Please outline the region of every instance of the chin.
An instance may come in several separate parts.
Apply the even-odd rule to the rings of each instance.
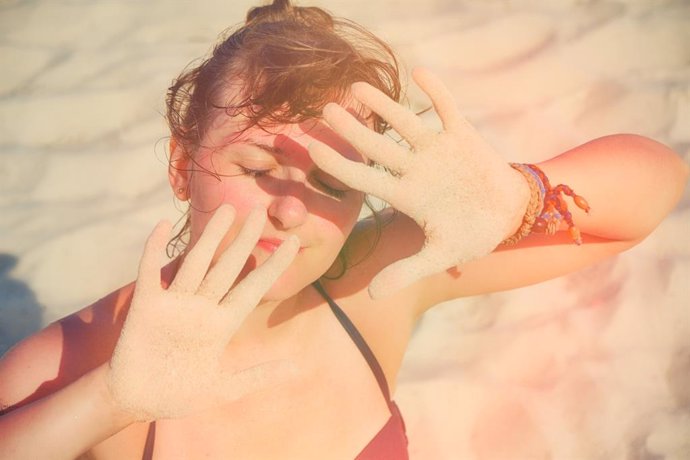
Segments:
[[[332,263],[328,258],[317,258],[307,257],[303,258],[299,256],[288,269],[275,281],[271,287],[262,297],[262,301],[284,301],[298,294],[312,283],[320,278],[328,269]],[[255,269],[257,262],[260,266],[265,260],[265,256],[258,259],[254,256],[248,260],[248,264],[244,268],[242,276],[249,270]]]
[[[262,298],[263,301],[282,301],[290,298],[296,295],[311,283],[302,276],[298,279],[292,278],[288,272],[278,279],[264,295]]]

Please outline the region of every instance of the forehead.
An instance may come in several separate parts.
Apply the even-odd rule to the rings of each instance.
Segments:
[[[359,152],[346,140],[338,134],[321,118],[310,119],[299,123],[291,123],[268,126],[255,125],[249,126],[248,118],[241,116],[231,116],[220,112],[213,122],[206,136],[208,143],[215,147],[219,147],[234,144],[245,144],[262,146],[264,150],[278,154],[297,155],[308,157],[308,146],[316,140],[329,146],[351,161],[366,162],[367,158]],[[364,117],[356,112],[352,107],[345,107],[363,124],[372,127],[372,123],[368,123]]]

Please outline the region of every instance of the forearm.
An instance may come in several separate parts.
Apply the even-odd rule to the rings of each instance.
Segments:
[[[0,460],[9,459],[28,458],[74,459],[94,445],[118,432],[133,422],[128,415],[115,409],[110,402],[105,376],[107,363],[82,376],[73,383],[46,397],[0,417]]]
[[[596,139],[539,164],[553,186],[563,183],[585,198],[592,208],[589,215],[575,205],[569,197],[565,198],[575,224],[582,232],[584,245],[576,246],[567,232],[554,235],[534,233],[512,245],[500,245],[492,253],[458,267],[459,276],[450,271],[428,278],[424,284],[419,313],[442,301],[470,295],[478,295],[530,285],[570,273],[630,248],[650,233],[676,205],[682,194],[688,178],[688,166],[673,151],[654,141],[635,135],[617,135]],[[568,227],[562,222],[562,231]]]
[[[676,205],[682,194],[688,178],[688,166],[675,152],[663,145],[650,139],[634,135],[620,134],[596,139],[548,160],[538,164],[548,177],[553,186],[561,183],[569,185],[577,194],[582,196],[590,203],[591,211],[589,215],[573,204],[570,198],[565,198],[576,226],[584,233],[613,240],[626,241],[638,240],[648,235]]]

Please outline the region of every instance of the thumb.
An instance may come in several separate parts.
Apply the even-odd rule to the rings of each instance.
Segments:
[[[425,248],[417,254],[398,261],[386,267],[372,279],[368,289],[370,297],[375,300],[387,297],[409,286],[420,279],[443,270],[441,261],[430,248]]]

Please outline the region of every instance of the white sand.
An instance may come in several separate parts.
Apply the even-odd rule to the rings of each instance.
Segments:
[[[84,305],[133,278],[143,242],[156,220],[177,217],[167,185],[163,143],[162,101],[167,84],[188,61],[206,51],[222,28],[240,21],[251,1],[170,2],[8,1],[0,3],[0,193],[0,352],[39,327]],[[690,277],[690,197],[686,194],[678,208],[643,244],[618,257],[581,272],[530,288],[452,302],[427,314],[416,333],[400,375],[397,398],[406,417],[413,459],[531,458],[577,459],[690,458],[690,295],[688,284]],[[511,161],[538,161],[595,137],[618,132],[635,132],[669,144],[690,161],[690,4],[682,0],[577,0],[468,1],[332,1],[313,2],[367,25],[394,43],[408,65],[429,64],[450,85],[462,110],[489,141]],[[410,99],[416,108],[425,102],[414,89]]]

